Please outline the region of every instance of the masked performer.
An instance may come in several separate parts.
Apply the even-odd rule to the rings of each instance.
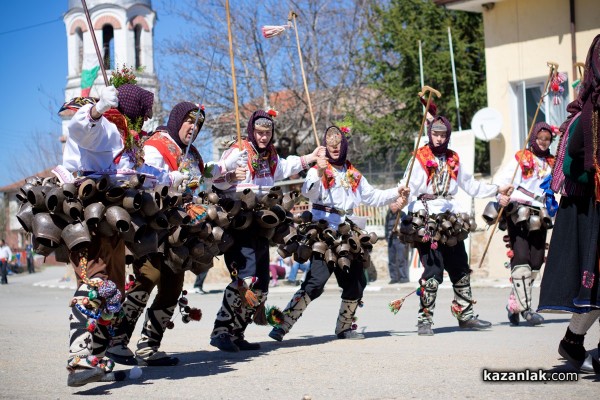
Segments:
[[[415,163],[410,181],[401,185],[408,185],[413,200],[409,205],[407,219],[403,220],[402,225],[408,225],[411,220],[417,230],[414,244],[418,251],[424,270],[420,280],[421,287],[420,304],[418,315],[418,335],[433,336],[432,323],[438,287],[443,282],[443,271],[447,271],[452,282],[455,296],[451,309],[454,316],[458,319],[460,327],[464,329],[483,329],[491,327],[491,323],[478,319],[474,313],[468,259],[463,240],[469,235],[465,223],[469,219],[468,208],[462,208],[454,198],[459,187],[473,197],[490,197],[501,193],[500,200],[501,204],[508,204],[508,197],[504,195],[510,190],[509,186],[500,188],[496,185],[487,184],[475,181],[472,176],[465,172],[459,160],[458,154],[448,148],[451,132],[450,122],[444,116],[436,116],[428,127],[429,143],[417,150],[415,158],[411,161]]]
[[[164,333],[168,325],[172,324],[171,320],[183,287],[185,270],[175,271],[166,264],[162,254],[155,253],[134,261],[135,280],[127,292],[126,299],[123,305],[125,316],[121,321],[108,351],[109,356],[117,362],[130,365],[166,366],[178,364],[178,358],[169,356],[159,349]],[[179,186],[182,177],[195,182],[203,177],[205,168],[209,169],[212,178],[218,178],[228,171],[234,171],[239,164],[246,164],[246,152],[234,151],[225,159],[218,163],[210,162],[205,165],[199,151],[189,143],[194,141],[204,123],[205,115],[204,110],[189,102],[183,102],[176,105],[170,114],[167,126],[159,128],[144,144],[144,159],[147,166],[154,167],[158,171],[163,171],[163,180],[165,175],[175,176],[174,186]],[[137,321],[145,307],[152,291],[156,286],[158,290],[154,302],[146,311],[141,338],[138,342],[135,354],[127,347]],[[184,155],[189,144],[189,151],[184,161]]]
[[[104,357],[113,329],[112,325],[120,311],[125,279],[125,245],[120,235],[115,234],[111,236],[93,235],[89,246],[83,251],[71,251],[70,259],[75,267],[78,287],[71,303],[69,352],[68,369],[70,373],[67,382],[69,386],[80,386],[103,379],[115,364],[111,360]],[[127,83],[116,89],[111,86],[102,89],[99,100],[90,102],[79,108],[68,125],[69,136],[63,156],[63,165],[70,171],[82,176],[108,175],[113,183],[127,173],[136,173],[128,167],[141,165],[142,156],[141,149],[135,147],[136,140],[139,136],[143,121],[152,116],[153,93]]]
[[[336,126],[331,126],[326,130],[323,140],[326,144],[326,156],[318,160],[316,166],[309,171],[302,189],[303,194],[312,202],[313,221],[325,220],[330,228],[338,230],[338,236],[347,235],[351,225],[344,223],[347,219],[352,220],[352,211],[362,203],[378,207],[387,205],[397,200],[404,188],[393,188],[385,190],[374,189],[367,180],[347,159],[348,141],[344,132]],[[339,284],[342,289],[341,304],[334,333],[341,339],[363,339],[364,335],[355,331],[355,314],[360,303],[367,283],[364,270],[368,265],[368,254],[353,256],[344,268],[327,261],[323,252],[313,251],[311,259],[311,267],[299,290],[295,293],[283,312],[284,319],[279,327],[274,327],[268,336],[280,342],[301,316],[311,301],[319,297],[323,293],[325,285],[333,272]]]
[[[543,276],[538,310],[548,312],[571,312],[572,317],[564,337],[560,342],[558,352],[576,368],[584,372],[600,373],[600,363],[585,350],[583,337],[600,316],[600,294],[598,277],[599,251],[598,245],[600,226],[600,161],[598,143],[600,139],[600,35],[595,37],[587,55],[583,85],[576,100],[567,107],[570,115],[560,129],[562,133],[557,153],[557,160],[553,172],[552,189],[562,194]]]
[[[505,210],[510,250],[509,249],[512,288],[507,306],[509,322],[513,325],[519,325],[521,315],[531,325],[539,325],[545,320],[531,309],[533,284],[545,259],[546,234],[553,224],[550,214],[555,215],[556,210],[552,203],[554,196],[546,197],[546,190],[540,186],[548,187],[554,160],[549,150],[553,136],[552,127],[544,122],[540,122],[534,125],[530,138],[528,147],[522,156],[520,150],[515,156],[515,160],[508,165],[498,174],[497,181],[498,185],[505,185],[510,183],[516,169],[515,182],[516,189],[510,196],[511,204]],[[551,207],[547,208],[546,200]]]
[[[233,282],[226,287],[222,305],[217,314],[210,344],[223,351],[236,352],[243,350],[254,350],[260,348],[259,344],[249,342],[245,340],[244,333],[247,326],[252,320],[257,308],[266,301],[269,282],[269,240],[258,232],[253,224],[246,228],[233,231],[234,244],[225,254],[225,262],[232,274]],[[247,127],[247,140],[242,140],[242,148],[248,152],[246,176],[242,181],[236,181],[232,173],[227,173],[224,178],[215,181],[215,186],[227,195],[233,195],[246,189],[262,196],[264,191],[272,187],[276,181],[281,180],[308,168],[310,164],[316,161],[318,153],[323,147],[316,148],[311,154],[300,157],[291,155],[285,159],[279,157],[273,144],[274,122],[270,114],[259,109],[251,115]],[[237,146],[237,144],[223,154],[222,159],[227,159]]]

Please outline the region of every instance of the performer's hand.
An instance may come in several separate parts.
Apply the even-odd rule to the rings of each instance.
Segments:
[[[189,180],[190,176],[187,172],[183,173],[179,171],[173,171],[169,173],[169,176],[171,180],[171,187],[175,188],[179,188],[185,180]]]
[[[510,196],[512,193],[514,189],[513,185],[505,185],[503,186],[499,186],[498,191],[498,193],[503,195]]]
[[[323,171],[327,168],[327,161],[326,157],[322,156],[319,156],[316,161],[318,169],[322,172]]]
[[[396,199],[395,203],[400,211],[401,210],[408,204],[408,197],[401,196]]]
[[[246,149],[241,151],[238,149],[233,149],[230,155],[224,160],[224,164],[227,172],[234,171],[237,167],[246,166],[248,159],[248,154]]]
[[[407,201],[410,195],[410,187],[400,186],[399,185],[398,190],[399,197],[404,197]]]
[[[506,207],[510,202],[510,197],[506,195],[500,195],[498,200],[499,204],[503,207]]]
[[[117,89],[113,86],[106,86],[101,91],[99,100],[94,107],[96,112],[101,115],[110,109],[118,106],[118,99],[117,95],[118,95]]]
[[[234,176],[236,181],[242,181],[246,179],[247,172],[247,168],[244,164],[244,166],[240,166],[235,169],[235,171]]]
[[[306,162],[310,163],[309,164],[317,161],[319,157],[319,154],[323,153],[323,155],[325,151],[325,147],[321,146],[319,146],[315,148],[315,150],[310,154],[305,156],[306,158]]]

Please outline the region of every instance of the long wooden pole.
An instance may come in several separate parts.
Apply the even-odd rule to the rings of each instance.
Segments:
[[[229,0],[226,0],[225,4],[226,8],[227,24],[228,29],[229,49],[232,79],[234,100],[234,104],[236,125],[238,147],[241,151],[242,147],[241,130],[240,126],[239,111],[236,79],[234,62],[233,49],[233,43],[230,18],[230,13]]]
[[[423,86],[421,92],[419,92],[419,97],[423,97],[426,92],[429,92],[421,124],[417,141],[415,149],[419,149],[420,142],[424,129],[426,118],[429,111],[429,107],[431,103],[433,93],[439,98],[441,97],[441,93],[434,89],[429,86]],[[407,177],[405,181],[405,187],[408,187],[413,168],[417,158],[413,156],[412,161],[410,165],[409,170]],[[393,233],[397,233],[397,229],[400,218],[401,213],[399,212],[396,218],[393,230],[392,231]]]
[[[93,27],[87,6],[85,0],[81,0],[85,15],[87,20],[88,26],[92,39],[98,59],[100,68],[103,76],[105,85],[109,87],[109,82],[106,71],[104,65],[103,58],[102,58]]]
[[[309,90],[303,64],[303,58],[300,45],[299,37],[296,20],[297,19],[297,15],[294,11],[290,11],[289,18],[293,20],[296,37],[297,48],[299,57],[300,64],[304,87],[307,99],[307,102],[311,119],[312,126],[317,146],[320,146],[320,142],[317,131]]]
[[[529,131],[522,148],[519,159],[511,180],[511,185],[513,183],[521,163],[532,133],[534,125],[536,124],[536,119],[540,108],[546,93],[547,88],[550,81],[555,70],[558,71],[558,64],[553,62],[547,62],[547,64],[550,68],[549,74],[545,83],[538,103],[537,108],[530,126]],[[486,255],[493,236],[504,211],[505,206],[502,206],[498,212],[498,216],[490,234],[479,264],[479,268],[481,268]]]

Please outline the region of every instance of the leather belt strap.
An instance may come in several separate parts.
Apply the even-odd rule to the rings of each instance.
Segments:
[[[352,210],[340,210],[336,208],[327,206],[321,204],[313,203],[312,208],[318,210],[323,211],[329,213],[334,213],[339,215],[341,216],[350,215],[354,214]]]

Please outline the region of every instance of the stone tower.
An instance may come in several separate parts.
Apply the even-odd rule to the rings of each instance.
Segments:
[[[132,68],[144,67],[143,73],[136,72],[138,85],[154,93],[155,97],[154,105],[155,109],[154,115],[158,115],[157,108],[161,106],[158,97],[158,81],[155,73],[153,51],[153,31],[156,20],[156,13],[152,10],[151,0],[87,0],[86,2],[98,44],[109,80],[112,70],[125,64]],[[68,0],[68,9],[63,18],[66,28],[68,52],[68,68],[67,83],[65,89],[65,101],[81,95],[81,74],[85,64],[84,60],[98,59],[89,30],[85,14],[80,0]],[[104,80],[100,70],[90,91],[90,96],[97,97],[104,84]],[[63,121],[63,134],[66,134],[66,121]]]

